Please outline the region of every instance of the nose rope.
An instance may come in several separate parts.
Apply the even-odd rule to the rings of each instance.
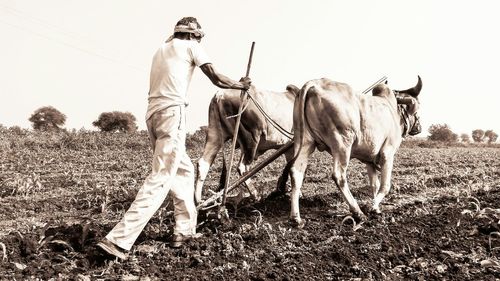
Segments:
[[[406,109],[402,104],[398,104],[398,111],[402,121],[403,121],[403,126],[402,137],[404,138],[408,136],[410,125],[410,118]]]
[[[414,127],[418,125],[419,121],[419,118],[416,112],[413,116],[413,123],[411,117],[409,114],[405,106],[401,104],[398,104],[398,111],[402,121],[403,121],[403,128],[402,137],[404,138],[408,136],[409,135],[415,135],[421,132],[421,128],[417,127],[414,132]]]

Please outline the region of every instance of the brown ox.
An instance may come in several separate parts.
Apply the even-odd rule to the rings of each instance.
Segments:
[[[295,93],[300,89],[290,84],[285,92],[279,92],[260,90],[252,86],[248,94],[252,96],[241,117],[241,122],[238,135],[237,144],[241,151],[241,156],[238,166],[238,171],[240,175],[246,172],[253,161],[268,150],[279,148],[291,139],[270,123],[275,122],[287,132],[291,132],[293,124],[293,105],[295,98]],[[233,137],[238,110],[241,102],[241,91],[235,90],[218,91],[212,99],[209,108],[209,123],[206,135],[206,141],[203,154],[197,165],[197,174],[195,182],[195,198],[197,202],[201,202],[203,184],[209,170],[217,154],[225,142]],[[254,199],[260,200],[259,192],[253,187],[250,179],[244,182]],[[294,154],[291,148],[285,155],[288,162]],[[258,105],[267,114],[268,118],[259,110]]]
[[[292,181],[291,204],[291,220],[301,228],[304,224],[300,217],[299,206],[299,195],[309,157],[316,147],[321,151],[327,150],[333,158],[333,172],[332,177],[335,183],[340,190],[352,213],[357,220],[362,220],[365,216],[350,192],[347,181],[346,174],[350,158],[358,159],[366,164],[368,175],[374,198],[372,207],[374,211],[380,212],[379,205],[390,189],[390,182],[393,165],[394,156],[403,138],[409,134],[419,134],[420,126],[416,112],[418,105],[417,97],[422,87],[422,80],[418,76],[418,83],[415,87],[402,91],[392,91],[384,84],[376,85],[371,95],[354,94],[349,85],[325,79],[311,80],[304,85],[296,99],[294,106],[294,159],[287,167],[291,165],[290,174]],[[380,183],[376,171],[380,171],[381,176]]]

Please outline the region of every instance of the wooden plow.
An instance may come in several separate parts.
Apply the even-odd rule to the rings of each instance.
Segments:
[[[234,189],[272,162],[292,147],[293,147],[293,141],[290,141],[284,145],[267,158],[253,167],[233,183],[225,189],[213,194],[211,197],[201,203],[197,206],[197,210],[205,210],[213,208],[219,206],[225,206],[222,204],[226,202],[217,202],[226,191],[226,194]]]

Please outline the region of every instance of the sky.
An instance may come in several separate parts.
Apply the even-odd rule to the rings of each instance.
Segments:
[[[151,59],[158,47],[172,32],[176,22],[184,16],[196,16],[206,34],[202,43],[218,71],[235,80],[245,75],[251,43],[256,42],[250,74],[254,85],[262,89],[281,91],[289,84],[300,86],[310,80],[325,77],[350,84],[356,91],[362,91],[383,76],[387,76],[391,88],[401,90],[415,86],[419,74],[423,82],[419,112],[425,133],[431,124],[447,124],[455,133],[470,133],[475,129],[492,130],[500,134],[500,92],[498,83],[500,74],[500,18],[498,14],[500,6],[497,1],[447,1],[357,0],[352,1],[218,0],[165,1],[97,0],[78,1],[72,0],[0,0],[0,125],[31,128],[28,119],[35,110],[43,106],[53,106],[67,116],[66,129],[97,129],[91,125],[102,112],[125,111],[134,114],[140,129],[144,129]],[[192,132],[208,123],[208,103],[218,88],[197,68],[189,90],[188,130]]]

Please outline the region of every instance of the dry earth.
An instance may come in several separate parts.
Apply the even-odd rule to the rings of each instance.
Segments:
[[[288,224],[289,195],[273,196],[256,203],[246,200],[228,205],[231,222],[222,224],[208,212],[200,212],[198,229],[204,236],[180,249],[169,248],[167,243],[172,224],[171,205],[168,200],[150,222],[138,240],[127,261],[108,259],[96,249],[95,243],[107,233],[122,216],[149,171],[150,152],[145,134],[124,135],[118,134],[79,133],[55,135],[5,134],[0,136],[0,279],[11,280],[39,279],[44,280],[332,280],[494,280],[500,279],[500,231],[500,147],[451,147],[420,144],[404,145],[398,153],[393,176],[393,189],[382,206],[383,214],[371,217],[363,223],[355,226],[348,217],[348,211],[330,177],[330,155],[316,152],[309,166],[301,200],[301,212],[307,223],[303,229],[295,229]],[[370,203],[364,166],[353,160],[349,172],[349,181],[354,195],[366,208]],[[266,195],[271,193],[284,162],[280,158],[258,174],[254,181]],[[220,166],[219,157],[207,180],[208,188],[216,188]],[[189,142],[189,152],[194,160],[200,156],[202,142],[195,138]]]

